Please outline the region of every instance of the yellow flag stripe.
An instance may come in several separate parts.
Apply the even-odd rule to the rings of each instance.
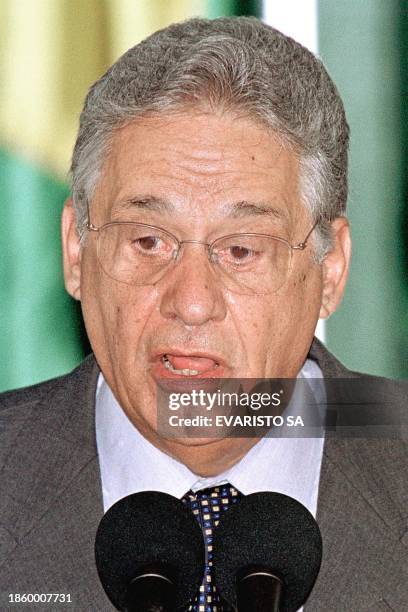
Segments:
[[[138,2],[134,0],[121,0],[117,2],[110,2],[109,6],[112,40],[113,60],[129,48],[142,40],[147,36],[157,30],[165,27],[173,22],[180,21],[195,16],[206,16],[206,0],[149,0]]]
[[[0,145],[31,159],[55,172],[65,178],[78,124],[78,118],[87,88],[120,54],[156,30],[176,21],[199,15],[206,15],[206,0],[111,0],[107,2],[95,0],[0,0],[1,17],[0,68]]]

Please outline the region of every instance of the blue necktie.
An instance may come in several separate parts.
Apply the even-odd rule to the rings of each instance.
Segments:
[[[213,550],[213,531],[217,526],[222,515],[225,512],[242,497],[242,494],[228,483],[227,484],[201,490],[195,493],[190,490],[183,496],[182,501],[193,513],[196,517],[203,531],[206,551],[206,562],[204,578],[199,592],[187,610],[190,612],[229,612],[230,608],[226,604],[222,602],[218,593],[216,586],[213,582],[212,562]]]

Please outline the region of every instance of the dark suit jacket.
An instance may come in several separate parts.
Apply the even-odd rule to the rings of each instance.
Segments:
[[[71,374],[32,387],[0,395],[0,610],[30,609],[35,610],[66,610],[103,612],[113,610],[99,582],[95,567],[93,550],[95,533],[103,512],[100,476],[95,438],[94,409],[96,384],[99,370],[91,355]],[[324,547],[322,567],[315,587],[305,607],[306,612],[323,612],[408,611],[407,549],[408,545],[407,447],[403,440],[326,439],[325,443],[318,500],[317,519],[322,532]],[[72,604],[9,605],[9,593],[71,593]],[[318,362],[325,377],[357,377],[346,369],[316,340],[312,346],[310,356]],[[405,400],[400,391],[396,391],[393,401],[402,404]]]

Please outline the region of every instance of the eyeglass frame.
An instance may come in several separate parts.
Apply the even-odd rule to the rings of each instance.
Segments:
[[[178,246],[177,250],[172,257],[172,261],[177,261],[183,244],[201,244],[207,247],[208,258],[210,263],[214,263],[212,256],[212,246],[217,242],[223,239],[230,238],[234,236],[245,236],[271,238],[285,244],[293,251],[304,251],[308,244],[308,240],[320,221],[317,219],[307,234],[304,240],[294,245],[284,238],[277,236],[268,234],[245,232],[228,234],[217,238],[210,243],[197,240],[184,240],[180,241],[175,235],[162,227],[135,221],[111,221],[98,227],[93,224],[90,219],[90,213],[89,204],[87,201],[88,220],[85,226],[88,231],[97,233],[110,226],[126,224],[135,225],[158,230],[166,234],[173,239],[174,239]],[[282,285],[286,284],[287,277]]]

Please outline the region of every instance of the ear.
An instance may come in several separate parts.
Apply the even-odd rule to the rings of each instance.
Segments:
[[[334,242],[332,250],[326,256],[322,264],[323,280],[322,301],[320,311],[320,318],[326,319],[338,308],[343,296],[348,275],[351,257],[351,240],[349,227],[349,223],[345,217],[338,217],[331,224],[334,237]]]
[[[77,232],[75,214],[72,201],[70,197],[65,203],[62,215],[61,229],[62,237],[63,261],[64,279],[67,292],[76,300],[80,300],[81,296],[80,288],[81,284],[81,246],[79,237]]]

